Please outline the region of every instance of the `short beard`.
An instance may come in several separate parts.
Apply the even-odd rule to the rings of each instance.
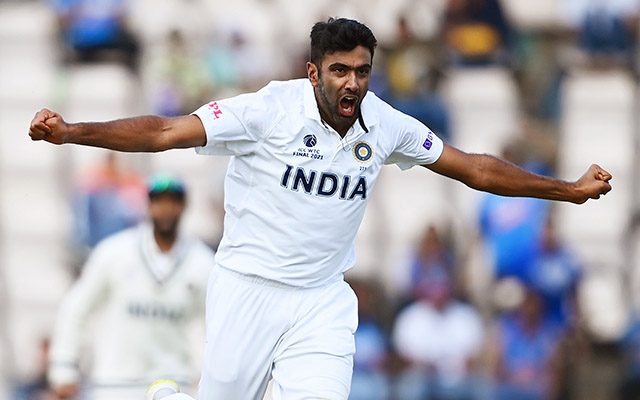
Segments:
[[[166,240],[172,240],[176,238],[178,231],[179,220],[169,226],[162,226],[162,224],[154,224],[154,233],[162,238]]]
[[[340,125],[346,123],[345,117],[339,114],[337,110],[338,106],[338,103],[333,104],[329,99],[326,94],[325,87],[323,82],[320,78],[318,81],[318,86],[319,100],[322,106],[324,106],[324,110],[326,114],[326,117],[330,119],[328,122],[333,124]]]

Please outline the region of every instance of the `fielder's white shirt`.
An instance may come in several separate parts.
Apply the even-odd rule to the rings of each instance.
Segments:
[[[354,242],[368,201],[383,164],[395,163],[402,169],[435,162],[443,150],[443,142],[421,122],[396,110],[368,91],[361,104],[361,117],[350,129],[344,138],[321,120],[313,88],[308,78],[283,82],[272,82],[258,92],[209,103],[193,112],[202,120],[207,136],[207,145],[195,149],[200,154],[231,155],[225,182],[225,209],[224,234],[216,256],[217,265],[242,273],[257,276],[295,286],[310,287],[324,284],[351,268],[355,262]]]
[[[418,301],[405,308],[398,316],[391,336],[392,342],[400,355],[420,366],[433,366],[446,383],[458,383],[467,376],[467,365],[469,360],[478,356],[481,352],[484,339],[484,332],[481,318],[478,312],[469,305],[456,301],[452,301],[442,310],[435,309],[430,303],[423,301]]]
[[[203,318],[207,278],[214,264],[214,252],[200,241],[181,236],[168,254],[162,253],[157,245],[150,225],[144,224],[106,238],[92,252],[79,279],[63,301],[57,319],[52,340],[48,376],[51,383],[58,385],[79,382],[78,360],[85,341],[83,336],[89,318],[97,308],[104,312],[104,319],[92,342],[92,370],[89,377],[91,383],[101,385],[147,384],[159,379],[170,379],[185,382],[193,378],[189,357],[192,349],[187,340],[190,322]]]

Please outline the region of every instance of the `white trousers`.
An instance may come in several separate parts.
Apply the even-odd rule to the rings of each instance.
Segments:
[[[199,400],[262,400],[270,378],[274,379],[273,400],[294,400],[313,399],[346,400],[349,393],[355,348],[353,335],[357,327],[357,299],[351,288],[341,277],[323,286],[314,288],[298,288],[216,267],[209,280],[206,317],[207,341],[199,394]]]
[[[195,400],[194,398],[186,394],[182,393],[176,393],[163,398],[160,400]]]
[[[87,400],[139,400],[144,399],[144,396],[149,386],[146,384],[142,385],[90,385],[82,388],[82,392],[78,399]],[[180,386],[184,396],[189,396],[185,393],[195,393],[193,386],[182,383]]]

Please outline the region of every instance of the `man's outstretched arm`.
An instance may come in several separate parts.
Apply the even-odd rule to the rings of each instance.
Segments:
[[[104,122],[70,123],[65,122],[61,115],[47,109],[41,109],[34,117],[31,123],[29,133],[32,140],[42,140],[57,144],[69,143],[106,148],[114,150],[130,152],[156,152],[176,148],[186,148],[206,145],[206,134],[203,126],[199,118],[193,115],[171,118],[152,116],[143,116]]]
[[[568,182],[531,173],[521,168],[492,156],[483,154],[468,154],[446,144],[442,154],[435,163],[424,166],[435,172],[460,181],[471,188],[496,194],[506,196],[533,197],[552,200],[565,201],[581,204],[590,199],[597,199],[611,190],[609,181],[612,177],[610,173],[595,164],[591,165],[584,175],[574,182]]]

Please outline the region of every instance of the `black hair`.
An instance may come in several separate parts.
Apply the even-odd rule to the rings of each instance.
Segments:
[[[162,196],[169,196],[181,203],[186,203],[186,193],[184,192],[166,190],[168,191],[162,191],[150,192],[149,195],[149,200],[152,201]]]
[[[352,50],[358,46],[362,46],[368,48],[373,59],[374,51],[377,45],[377,41],[371,30],[365,25],[355,20],[343,18],[330,18],[325,22],[317,22],[313,27],[310,34],[310,61],[317,66],[320,67],[322,59],[325,54],[330,54],[339,51],[348,51]]]

